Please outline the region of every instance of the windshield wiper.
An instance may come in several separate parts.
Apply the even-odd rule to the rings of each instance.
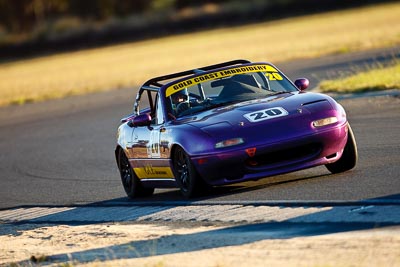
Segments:
[[[232,100],[223,102],[215,103],[212,104],[208,107],[209,109],[216,108],[224,106],[226,106],[242,102],[247,101],[247,100],[240,99],[242,100],[237,99],[236,100]]]
[[[204,103],[198,106],[193,107],[190,111],[190,114],[193,114],[216,108],[233,104],[240,102],[243,102],[240,100],[236,100],[232,101],[223,102],[215,103],[210,102],[212,101],[207,101],[207,103]]]
[[[281,94],[288,93],[287,91],[270,91],[272,92],[268,95],[270,96],[277,95]]]

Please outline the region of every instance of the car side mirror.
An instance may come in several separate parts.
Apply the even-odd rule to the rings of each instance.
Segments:
[[[300,79],[296,79],[295,82],[294,82],[297,88],[302,91],[308,88],[309,84],[309,80],[306,78],[298,78]]]
[[[143,114],[141,114],[134,117],[130,120],[129,119],[128,124],[130,127],[139,126],[149,126],[151,123],[151,116],[147,113]]]

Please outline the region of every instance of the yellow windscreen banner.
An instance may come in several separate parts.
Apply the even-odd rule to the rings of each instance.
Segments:
[[[236,67],[219,71],[208,73],[184,80],[178,83],[174,84],[170,86],[166,89],[166,97],[168,97],[175,93],[188,87],[202,83],[208,81],[226,77],[238,74],[250,73],[259,72],[273,72],[271,73],[279,72],[275,68],[269,65],[263,64],[258,64],[256,65],[244,66],[240,67]]]
[[[137,175],[139,179],[154,178],[174,178],[171,168],[167,167],[161,167],[145,166],[147,167],[134,168],[134,171],[136,175]]]

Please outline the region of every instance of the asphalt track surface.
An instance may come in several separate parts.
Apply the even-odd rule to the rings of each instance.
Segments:
[[[0,208],[9,208],[25,205],[67,205],[88,204],[105,205],[114,203],[125,204],[132,203],[126,197],[120,182],[114,158],[115,136],[120,118],[130,113],[137,88],[113,91],[19,106],[0,108]],[[221,187],[212,190],[200,199],[191,200],[191,202],[207,201],[217,203],[260,202],[339,202],[371,200],[400,201],[400,100],[398,92],[387,96],[371,96],[367,97],[351,96],[339,100],[347,110],[349,119],[356,136],[359,152],[359,162],[354,170],[332,176],[323,166],[306,170],[250,182]],[[378,63],[385,64],[395,58],[400,58],[400,48],[373,51],[333,56],[310,60],[302,60],[277,64],[292,79],[304,76],[310,78],[313,88],[319,80],[336,77],[356,71]],[[151,198],[137,200],[135,203],[144,204],[150,201],[166,204],[175,202],[186,203],[177,189],[157,190]]]

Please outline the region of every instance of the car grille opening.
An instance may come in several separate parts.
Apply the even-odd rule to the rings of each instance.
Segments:
[[[337,157],[337,153],[336,153],[326,156],[326,159],[331,159]]]
[[[314,144],[309,144],[271,152],[258,155],[255,156],[246,160],[246,165],[251,168],[258,167],[263,167],[271,165],[282,165],[295,163],[311,159],[315,157],[320,153],[322,148],[320,144],[312,143]]]

